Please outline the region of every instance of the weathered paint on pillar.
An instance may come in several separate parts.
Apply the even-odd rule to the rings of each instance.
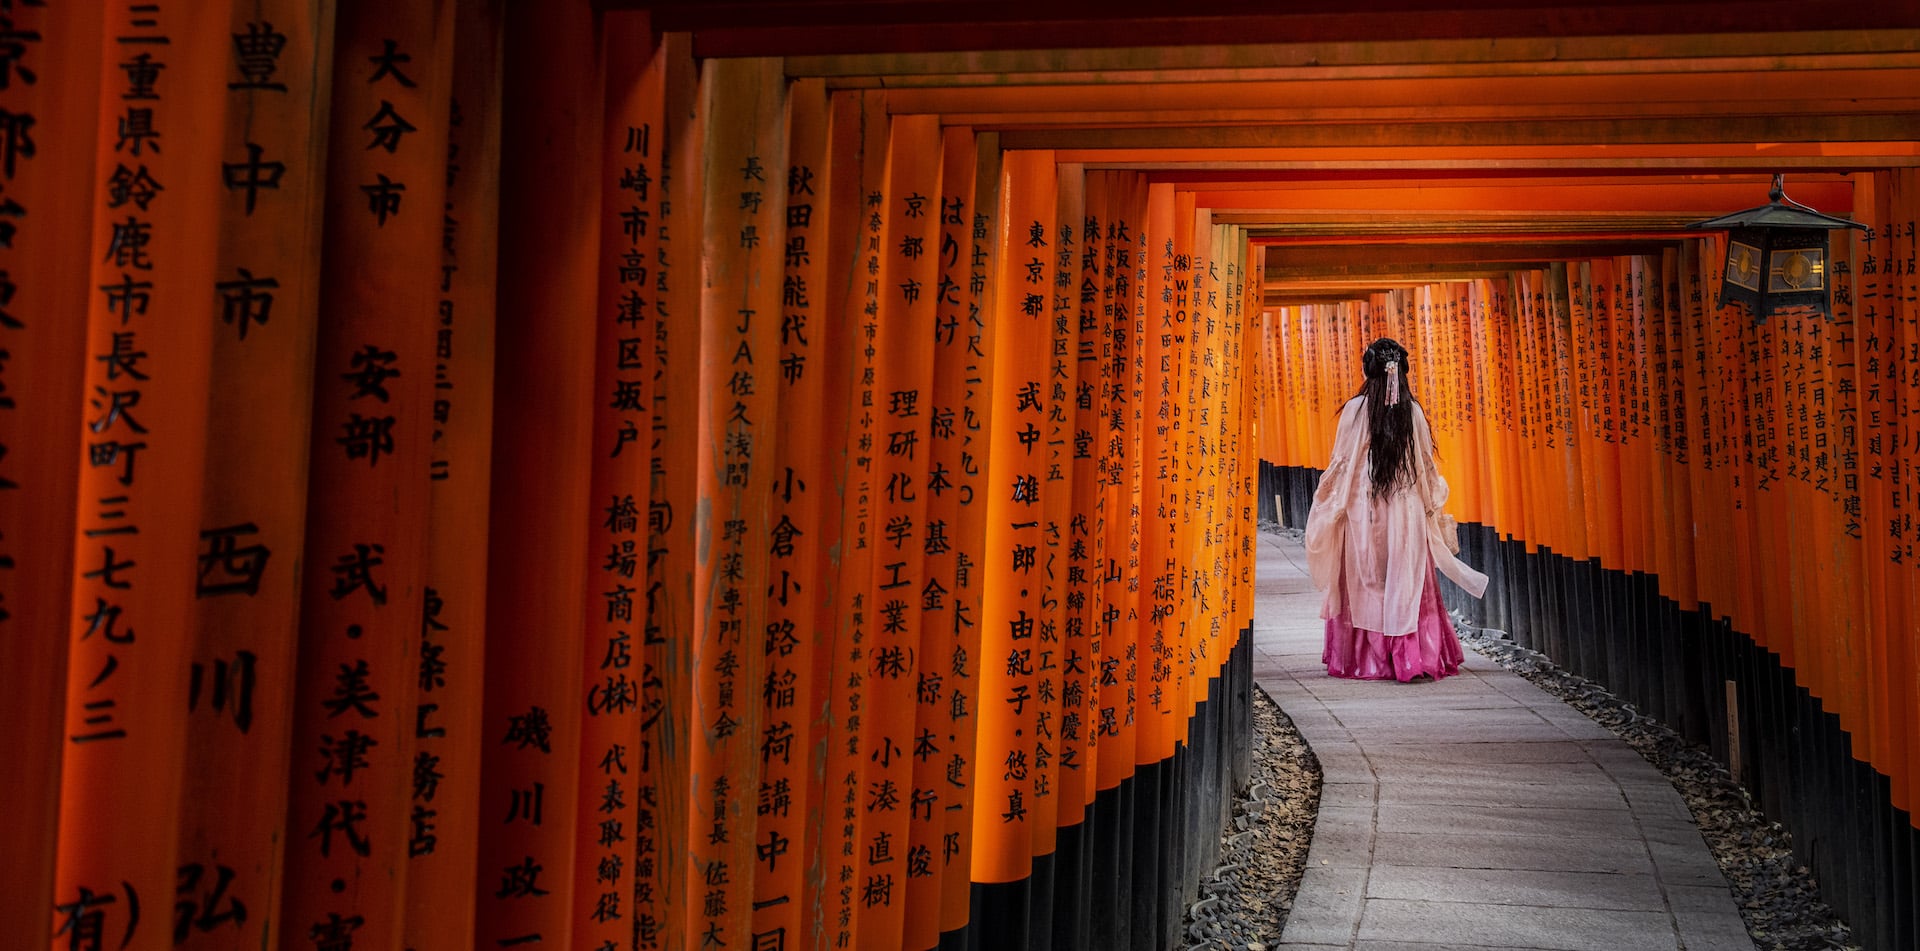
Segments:
[[[700,107],[703,172],[698,364],[699,370],[698,508],[695,525],[692,755],[688,778],[692,844],[682,861],[689,899],[683,909],[690,941],[729,946],[749,944],[756,847],[752,805],[758,788],[760,739],[764,718],[754,696],[764,680],[765,654],[752,637],[765,631],[767,562],[756,541],[768,537],[777,445],[779,324],[785,199],[786,135],[785,79],[776,60],[713,60],[702,67]]]
[[[839,321],[828,321],[828,261],[833,229],[829,102],[823,80],[811,79],[793,83],[788,90],[789,151],[784,181],[786,197],[779,341],[779,403],[812,409],[786,417],[777,450],[772,526],[765,544],[768,557],[767,624],[756,640],[767,663],[763,684],[755,693],[764,718],[759,752],[762,771],[754,800],[756,852],[752,934],[766,946],[801,945],[821,899],[818,814],[824,779],[826,682],[832,656],[830,582],[839,529],[837,478],[844,454],[845,396],[834,385],[844,383],[848,358]]]

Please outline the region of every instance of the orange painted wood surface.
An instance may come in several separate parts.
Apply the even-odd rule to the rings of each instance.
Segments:
[[[305,536],[326,159],[323,96],[332,72],[332,11],[310,3],[286,2],[234,8],[223,59],[228,102],[221,158],[220,233],[215,285],[220,307],[212,341],[207,417],[212,435],[250,434],[250,438],[210,438],[207,444],[195,589],[186,776],[179,844],[179,902],[190,911],[175,918],[175,943],[188,949],[270,944],[277,924],[286,846],[286,779],[290,765],[328,770],[338,764],[329,750],[289,749],[285,728],[291,714],[300,614],[301,552]],[[279,56],[264,61],[255,54],[277,45]]]
[[[648,632],[657,626],[647,607],[648,533],[655,509],[652,494],[653,397],[660,368],[653,296],[659,247],[662,159],[665,147],[664,64],[653,59],[647,18],[616,13],[603,19],[600,38],[605,66],[605,110],[599,147],[597,282],[594,317],[590,499],[585,548],[586,575],[579,695],[581,726],[573,858],[572,942],[586,949],[629,945],[638,913],[658,914],[654,896],[641,903],[632,880],[636,839],[654,828],[658,787],[634,771],[643,764],[642,732],[650,683],[662,684],[662,674],[646,662]]]
[[[822,868],[819,876],[829,912],[822,915],[836,946],[853,946],[860,934],[858,870],[863,790],[863,722],[873,712],[866,702],[865,641],[873,623],[868,590],[876,554],[880,485],[876,482],[873,451],[877,421],[874,414],[880,274],[884,253],[882,234],[885,219],[873,205],[878,195],[882,203],[889,124],[877,94],[847,93],[830,100],[830,146],[836,159],[829,220],[855,222],[847,247],[829,248],[827,315],[842,324],[849,358],[845,371],[846,430],[841,485],[840,551],[834,583],[837,605],[828,678],[830,728],[822,780]]]
[[[785,219],[786,93],[777,61],[714,61],[702,66],[699,106],[703,171],[698,360],[699,432],[693,460],[698,472],[693,585],[693,715],[688,786],[691,843],[682,867],[690,900],[681,909],[691,941],[747,945],[756,847],[753,815],[760,774],[760,745],[765,718],[754,694],[763,685],[767,659],[751,637],[765,631],[767,560],[757,541],[769,537],[779,432],[777,369],[783,247],[777,240]]]
[[[138,914],[141,901],[162,906],[175,892],[180,865],[175,834],[183,803],[182,765],[187,749],[188,676],[208,419],[212,323],[204,318],[203,292],[214,283],[222,205],[212,168],[223,160],[217,135],[227,116],[228,4],[212,3],[151,15],[117,4],[100,19],[94,168],[90,220],[85,319],[85,366],[80,387],[45,395],[79,402],[84,446],[72,524],[73,576],[66,679],[58,867],[53,902],[54,941],[71,941],[95,930],[129,949],[169,949],[175,936],[164,919]],[[120,193],[113,170],[129,164],[163,186],[144,209]],[[48,308],[31,316],[38,322],[81,316]],[[21,274],[29,282],[68,273],[57,266],[48,274]],[[43,470],[43,490],[56,488],[52,470]],[[13,65],[8,84],[27,80]],[[30,234],[43,219],[21,219]],[[14,140],[16,167],[24,147]]]
[[[0,697],[0,714],[19,727],[16,780],[0,785],[0,853],[15,857],[9,887],[0,891],[0,920],[16,923],[18,940],[30,947],[46,947],[54,927],[55,879],[63,757],[69,742],[63,711],[67,693],[75,539],[73,530],[82,462],[83,404],[76,398],[89,365],[88,311],[92,301],[93,168],[100,101],[103,9],[81,5],[23,7],[13,13],[14,28],[38,38],[0,90],[0,107],[17,122],[32,121],[35,148],[0,166],[9,199],[32,217],[0,251],[0,348],[9,355],[0,368],[0,588],[0,676],[13,686]],[[16,75],[20,65],[35,71],[36,82]]]
[[[651,482],[649,491],[645,663],[652,666],[659,681],[642,684],[643,712],[636,789],[653,788],[654,829],[635,833],[634,888],[636,944],[643,949],[688,947],[684,910],[689,894],[682,863],[692,834],[686,773],[691,753],[693,578],[696,467],[685,463],[696,452],[698,367],[699,235],[702,218],[702,144],[695,109],[698,77],[685,37],[666,36],[652,57],[661,67],[664,109],[659,227],[650,300],[655,334]]]
[[[835,179],[828,95],[823,82],[796,82],[788,91],[789,152],[783,181],[786,197],[779,341],[779,400],[783,405],[812,407],[814,411],[789,417],[776,450],[772,526],[765,543],[769,560],[766,628],[757,643],[767,662],[764,682],[756,693],[765,724],[760,742],[761,775],[754,799],[756,858],[752,934],[764,943],[801,940],[814,907],[824,907],[828,891],[821,879],[820,818],[830,804],[822,802],[826,778],[821,759],[831,731],[826,712],[832,656],[833,572],[840,518],[838,477],[844,465],[848,352],[844,327],[830,317],[829,249],[834,228]]]
[[[435,323],[440,275],[438,259],[413,260],[414,249],[437,248],[445,190],[446,127],[453,53],[452,3],[397,10],[374,4],[342,5],[336,13],[319,318],[316,351],[298,674],[294,700],[286,872],[279,929],[282,947],[327,940],[398,942],[402,934],[408,856],[426,830],[414,821],[411,800],[415,738],[433,727],[416,721],[415,703],[428,542]]]
[[[1018,881],[1028,875],[1035,839],[1033,758],[1038,708],[1037,679],[1021,653],[1037,647],[1042,576],[1036,569],[1042,533],[1041,479],[1046,473],[1042,426],[1046,423],[1047,350],[1034,343],[1050,336],[1057,184],[1048,153],[1008,153],[1002,174],[998,231],[1002,258],[997,262],[994,364],[992,388],[993,429],[986,497],[988,513],[983,570],[988,579],[1005,579],[984,591],[977,714],[980,726],[975,753],[974,880],[986,882]]]
[[[914,803],[911,832],[905,947],[934,947],[943,928],[943,915],[919,913],[923,909],[938,909],[966,883],[964,873],[954,873],[958,835],[951,830],[951,818],[969,800],[955,766],[966,759],[959,735],[960,715],[971,714],[971,691],[963,659],[974,656],[961,632],[977,629],[977,583],[971,571],[961,571],[961,563],[977,564],[978,551],[963,531],[979,490],[979,460],[975,458],[977,411],[969,397],[981,393],[976,361],[979,351],[978,299],[971,289],[977,138],[971,129],[951,127],[942,131],[938,225],[926,252],[934,258],[931,349],[924,427],[928,498],[922,547],[927,581],[922,594],[921,667],[915,678]],[[954,690],[969,704],[964,710],[954,707]]]
[[[502,268],[497,309],[494,444],[487,595],[487,660],[482,724],[481,838],[477,867],[476,943],[505,947],[513,942],[575,944],[575,864],[581,830],[579,785],[599,778],[583,770],[582,727],[587,697],[582,675],[587,617],[615,617],[634,600],[588,580],[589,524],[638,528],[638,505],[590,496],[596,402],[605,398],[588,367],[594,367],[601,254],[603,71],[596,31],[599,18],[585,1],[542,8],[508,7],[504,29],[500,224]]]
[[[409,839],[404,942],[413,951],[453,951],[473,947],[479,841],[482,828],[480,776],[485,734],[483,722],[489,525],[472,514],[486,510],[491,489],[495,339],[495,296],[499,239],[501,6],[496,3],[463,3],[456,9],[454,62],[447,120],[446,186],[434,331],[433,422],[427,563],[416,649],[418,653],[409,821],[416,824]]]
[[[1157,394],[1148,390],[1148,337],[1159,316],[1149,296],[1147,177],[1136,173],[1105,173],[1109,186],[1106,229],[1109,252],[1103,256],[1103,312],[1111,305],[1114,323],[1109,426],[1112,435],[1106,443],[1109,471],[1107,555],[1103,562],[1103,605],[1094,634],[1100,643],[1095,671],[1098,707],[1089,726],[1095,746],[1095,784],[1101,793],[1116,788],[1133,773],[1136,760],[1135,698],[1138,651],[1134,633],[1150,611],[1151,586],[1143,586],[1143,535],[1149,524],[1145,518],[1145,433],[1152,431]]]
[[[966,321],[958,333],[965,334],[965,353],[959,357],[965,387],[958,413],[959,462],[955,484],[965,502],[955,525],[954,598],[954,644],[947,673],[952,679],[946,690],[952,751],[946,763],[947,792],[960,800],[947,809],[941,858],[946,871],[940,915],[942,932],[956,931],[969,922],[977,796],[961,792],[972,788],[980,769],[978,758],[965,752],[976,749],[980,727],[984,591],[992,581],[984,572],[990,517],[990,458],[994,401],[989,368],[996,346],[998,268],[996,264],[1005,251],[999,246],[1003,158],[994,133],[980,133],[974,138],[971,211],[960,247],[967,250]],[[951,365],[951,355],[939,364],[942,375]]]

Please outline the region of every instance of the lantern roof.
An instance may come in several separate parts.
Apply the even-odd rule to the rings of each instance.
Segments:
[[[1774,175],[1768,204],[1687,225],[1688,230],[1720,230],[1736,228],[1788,228],[1826,230],[1847,228],[1867,230],[1867,226],[1859,222],[1824,214],[1790,199],[1785,196],[1782,174]]]

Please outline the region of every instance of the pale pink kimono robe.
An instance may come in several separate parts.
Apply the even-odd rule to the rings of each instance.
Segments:
[[[1331,458],[1315,494],[1304,538],[1309,567],[1315,586],[1326,593],[1321,616],[1332,620],[1346,610],[1352,626],[1391,637],[1413,634],[1418,626],[1423,591],[1433,566],[1474,597],[1483,595],[1489,579],[1459,560],[1448,549],[1431,514],[1440,512],[1448,497],[1448,485],[1434,464],[1432,434],[1420,405],[1413,404],[1415,476],[1412,483],[1377,499],[1372,496],[1368,460],[1370,434],[1364,397],[1355,397],[1342,409]]]

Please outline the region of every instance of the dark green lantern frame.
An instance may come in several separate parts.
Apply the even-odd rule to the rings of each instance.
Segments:
[[[1689,230],[1725,230],[1729,232],[1718,306],[1736,302],[1745,303],[1756,321],[1761,323],[1781,309],[1813,307],[1830,320],[1829,232],[1838,229],[1867,229],[1864,224],[1820,213],[1785,197],[1783,175],[1775,174],[1769,204],[1688,225]]]

